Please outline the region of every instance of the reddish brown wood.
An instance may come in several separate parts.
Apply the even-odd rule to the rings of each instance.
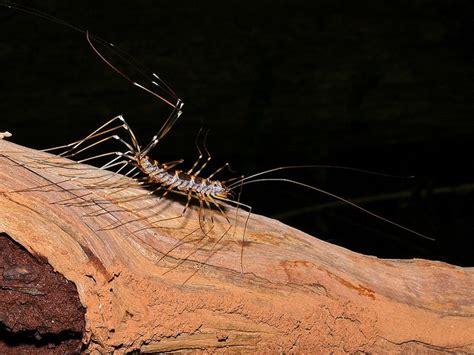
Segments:
[[[84,309],[81,305],[75,285],[64,278],[60,273],[54,272],[49,264],[40,258],[33,256],[3,233],[0,233],[0,354],[74,354],[80,352],[82,345],[82,335],[85,331]]]
[[[146,352],[185,350],[221,350],[241,352],[402,352],[474,352],[474,270],[428,260],[384,260],[355,253],[319,240],[269,218],[252,214],[248,227],[241,274],[240,258],[242,229],[240,223],[235,236],[226,236],[204,266],[199,266],[209,255],[209,249],[196,251],[187,261],[172,269],[197,244],[189,243],[160,261],[163,253],[170,250],[181,237],[198,226],[196,209],[191,209],[185,218],[167,222],[167,228],[148,229],[134,234],[136,230],[147,227],[146,221],[140,220],[109,230],[99,230],[117,220],[138,219],[129,210],[136,208],[151,208],[157,199],[142,199],[117,204],[117,196],[129,196],[139,191],[132,187],[114,195],[106,188],[86,191],[83,179],[68,181],[56,186],[46,184],[67,180],[64,168],[53,167],[47,155],[0,140],[0,229],[32,253],[44,257],[54,268],[77,286],[81,303],[87,308],[85,342],[90,350],[126,352],[136,349]],[[102,207],[116,210],[93,218],[83,216],[98,207],[66,204],[57,202],[87,192],[91,194],[82,198],[115,202]],[[163,218],[180,214],[182,203],[168,200],[163,202],[159,215]],[[86,166],[80,173],[103,175],[100,171]],[[183,285],[184,281],[197,270],[196,274]],[[28,160],[26,167],[17,164]],[[41,160],[32,163],[31,156]]]

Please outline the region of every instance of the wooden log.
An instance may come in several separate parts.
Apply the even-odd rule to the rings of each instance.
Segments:
[[[199,210],[195,205],[181,218],[164,221],[151,228],[151,220],[143,217],[150,212],[159,220],[179,215],[183,208],[182,202],[166,199],[129,197],[143,192],[138,188],[112,189],[125,180],[91,167],[79,165],[65,165],[64,160],[0,140],[0,229],[31,253],[45,258],[54,269],[76,285],[81,303],[86,309],[86,328],[83,339],[88,351],[124,353],[136,349],[146,353],[185,350],[204,351],[303,353],[326,352],[474,352],[474,269],[457,267],[441,262],[422,260],[385,260],[359,254],[322,241],[272,219],[251,214],[243,245],[242,240],[244,211],[240,211],[240,218],[235,232],[228,233],[219,241],[227,222],[215,212],[216,227],[205,237],[199,227]],[[233,221],[234,210],[229,209],[228,216]],[[188,243],[176,244],[183,236]],[[73,180],[65,175],[82,176]],[[243,247],[242,272],[240,259]]]

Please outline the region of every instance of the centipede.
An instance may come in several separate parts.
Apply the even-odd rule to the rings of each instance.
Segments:
[[[163,223],[170,220],[185,218],[191,203],[195,202],[199,206],[198,221],[199,229],[190,231],[170,249],[162,252],[161,260],[172,254],[179,246],[190,242],[188,238],[199,231],[201,235],[195,240],[196,246],[182,258],[170,271],[187,260],[200,248],[211,240],[210,236],[216,228],[216,214],[221,217],[223,228],[213,240],[206,258],[198,263],[205,266],[218,245],[226,238],[241,238],[240,259],[240,269],[244,272],[244,248],[248,221],[252,213],[252,207],[241,201],[240,195],[244,186],[249,184],[279,182],[298,186],[333,198],[376,218],[424,239],[433,240],[432,238],[375,213],[347,199],[312,185],[284,177],[268,177],[272,173],[297,169],[334,168],[384,176],[386,174],[350,167],[323,165],[304,165],[282,166],[254,173],[248,176],[237,175],[225,180],[219,179],[219,175],[224,169],[233,172],[227,162],[209,174],[204,174],[212,157],[206,145],[208,132],[198,131],[195,144],[199,156],[188,169],[183,168],[184,159],[163,162],[151,156],[153,151],[183,115],[184,102],[175,92],[159,75],[152,73],[148,83],[139,82],[130,77],[111,62],[103,52],[102,48],[112,49],[127,63],[134,65],[130,56],[112,44],[89,32],[51,15],[28,7],[10,4],[1,5],[66,26],[83,34],[94,55],[108,67],[135,87],[165,104],[171,111],[162,125],[147,144],[142,145],[124,116],[120,114],[110,119],[86,136],[71,143],[42,150],[60,157],[71,159],[80,164],[93,162],[106,158],[106,162],[98,166],[98,170],[112,170],[115,176],[123,176],[129,179],[122,182],[112,181],[109,175],[100,182],[95,181],[93,186],[87,184],[87,176],[81,175],[80,169],[74,169],[73,164],[57,163],[52,159],[41,159],[42,164],[64,167],[68,172],[64,176],[66,180],[82,178],[85,182],[85,187],[95,189],[110,187],[120,191],[135,186],[141,187],[142,193],[131,197],[114,199],[115,204],[148,197],[160,201],[172,194],[184,196],[182,212],[176,216],[164,219],[157,217],[152,210],[147,216],[136,209],[128,211],[137,216],[126,221],[117,221],[102,228],[106,229],[119,228],[138,220],[146,220],[148,225],[145,229],[163,228]],[[85,214],[84,218],[111,213],[103,208],[100,201],[92,201],[75,197],[60,201],[67,204],[82,205],[93,204],[101,207],[98,211]],[[95,148],[111,141],[116,142],[120,148],[103,153],[86,155]],[[185,284],[201,268],[197,268],[184,282]],[[242,226],[240,235],[236,236],[238,224]],[[34,158],[23,164],[30,165],[35,163]],[[243,217],[238,214],[242,209],[245,213]],[[132,232],[137,233],[143,232],[143,228]]]

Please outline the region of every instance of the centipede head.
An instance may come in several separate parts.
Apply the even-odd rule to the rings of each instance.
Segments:
[[[212,183],[216,188],[214,193],[214,197],[225,200],[230,198],[231,200],[234,196],[233,192],[229,190],[225,184],[220,181],[213,181]]]

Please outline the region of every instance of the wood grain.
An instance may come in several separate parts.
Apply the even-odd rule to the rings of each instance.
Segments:
[[[46,258],[53,267],[76,285],[82,303],[86,309],[86,333],[83,340],[89,351],[124,353],[136,349],[146,352],[193,350],[240,352],[390,352],[474,352],[474,269],[457,267],[441,262],[422,260],[385,260],[363,255],[326,243],[279,222],[256,214],[251,215],[244,241],[242,271],[240,261],[244,211],[240,211],[236,232],[228,233],[217,243],[227,223],[215,212],[216,226],[208,237],[199,228],[197,206],[192,207],[184,217],[155,223],[145,217],[148,213],[160,220],[179,215],[183,208],[182,202],[171,199],[138,198],[127,201],[132,196],[144,193],[141,189],[130,186],[128,180],[88,166],[74,165],[46,154],[0,140],[0,229],[32,253]],[[125,181],[126,188],[121,191],[111,188]],[[228,208],[227,214],[233,222],[235,210]],[[188,242],[176,247],[182,237]]]

